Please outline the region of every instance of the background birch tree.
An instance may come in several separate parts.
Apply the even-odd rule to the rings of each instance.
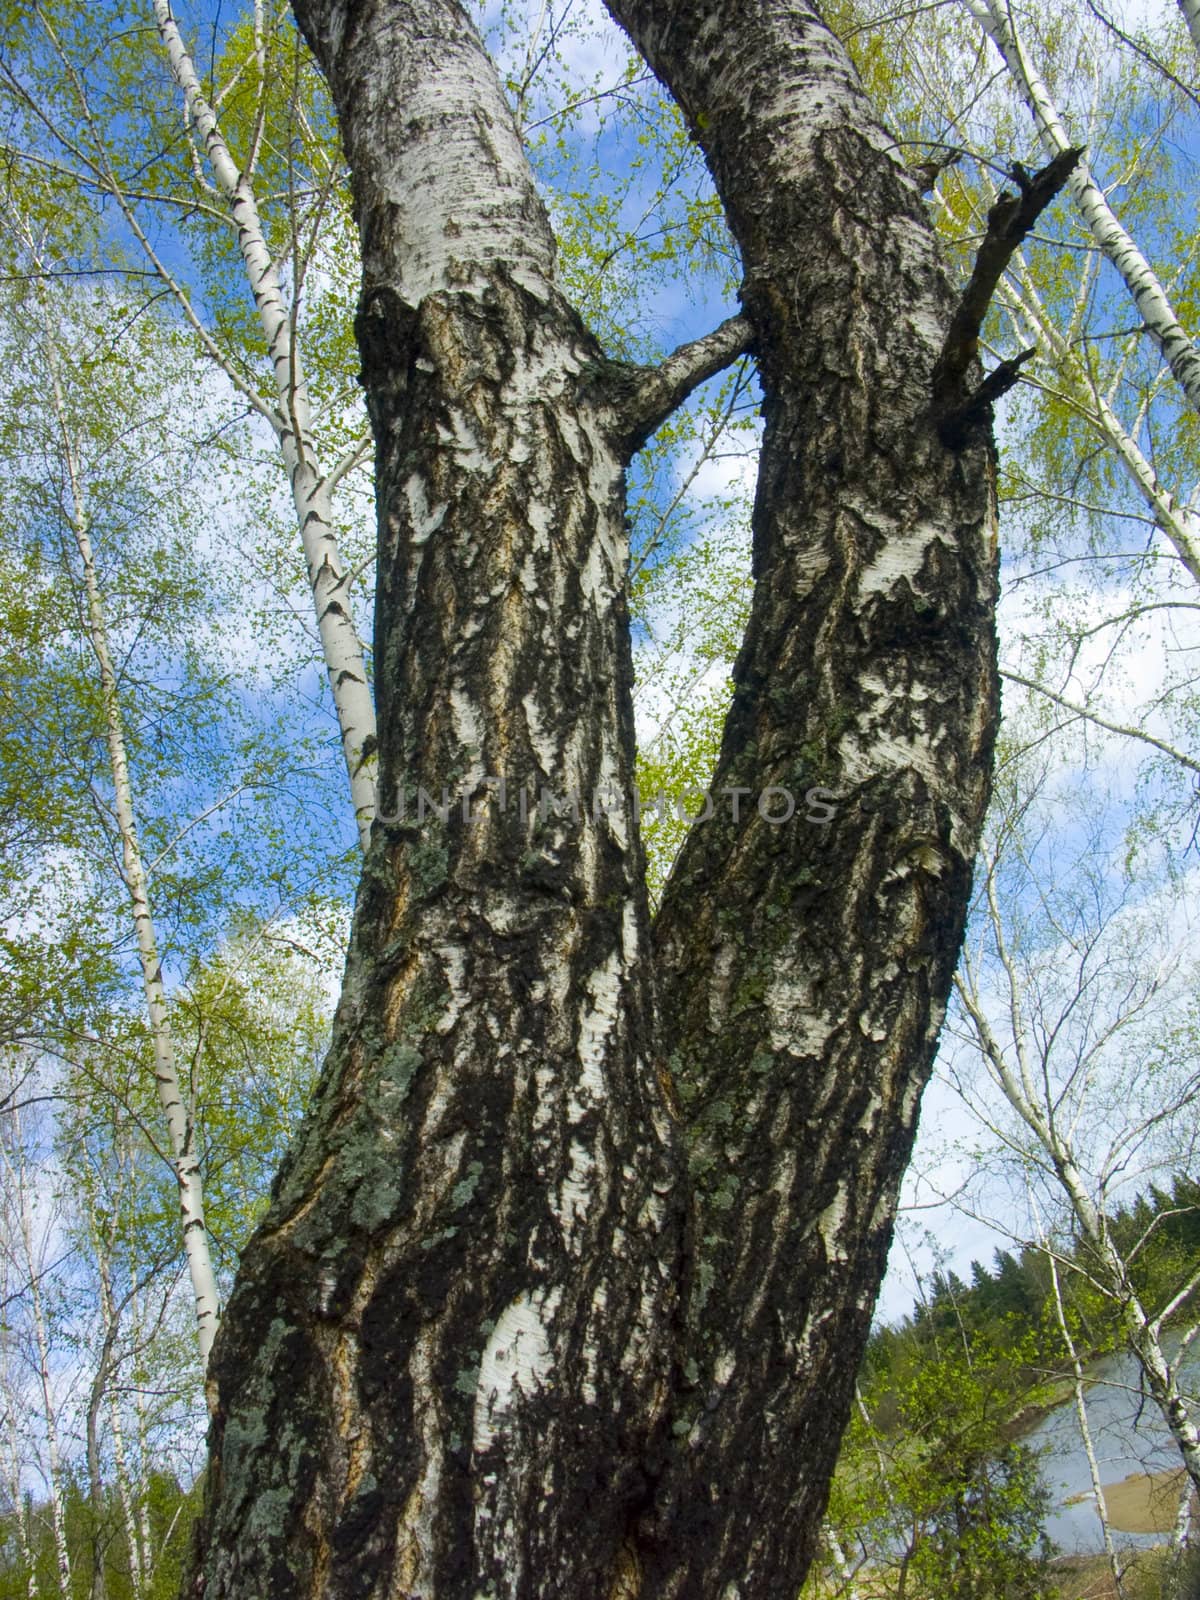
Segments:
[[[14,725],[22,727],[26,782],[13,801],[14,822],[27,821],[21,860],[25,893],[7,910],[14,933],[7,978],[18,997],[43,948],[69,929],[68,951],[89,945],[95,967],[90,984],[76,975],[69,1001],[41,1014],[36,1039],[15,1030],[6,1041],[59,1057],[65,1075],[51,1090],[67,1097],[89,1076],[96,1091],[126,1105],[123,1051],[149,1046],[142,1068],[160,1096],[161,1151],[173,1171],[195,1303],[201,1360],[206,1361],[219,1310],[219,1287],[202,1204],[204,1071],[211,1067],[204,1028],[189,1055],[177,1034],[174,989],[191,987],[240,923],[246,948],[254,949],[253,926],[301,914],[318,896],[330,865],[325,841],[307,848],[298,813],[286,839],[246,820],[282,794],[299,751],[282,752],[268,724],[255,727],[230,677],[230,635],[221,588],[234,577],[199,547],[189,471],[192,445],[171,410],[190,365],[144,306],[110,292],[50,291],[64,265],[52,227],[47,247],[38,241],[36,207],[17,211],[18,193],[9,191],[10,263],[18,268],[7,308],[9,501],[14,538],[39,626],[11,682]],[[128,1009],[133,971],[141,992],[142,1042]]]
[[[1092,828],[1083,833],[1076,860],[1063,867],[1061,838],[1050,850],[1046,791],[1054,781],[1024,765],[1019,777],[1009,770],[980,863],[982,914],[955,984],[959,1009],[952,1034],[971,1048],[952,1054],[947,1070],[977,1119],[1030,1185],[1031,1238],[1048,1249],[1047,1217],[1077,1246],[1062,1262],[1105,1307],[1121,1344],[1131,1352],[1196,1492],[1200,1494],[1200,1434],[1180,1368],[1200,1328],[1195,1316],[1200,1263],[1186,1255],[1167,1276],[1144,1277],[1140,1261],[1152,1233],[1170,1219],[1169,1206],[1133,1235],[1117,1225],[1118,1210],[1134,1189],[1195,1166],[1196,1107],[1200,1091],[1190,932],[1182,909],[1163,927],[1169,901],[1124,884],[1113,869],[1112,842]]]
[[[265,426],[284,467],[291,501],[291,561],[246,530],[248,558],[287,573],[303,550],[308,626],[324,666],[360,837],[365,841],[373,803],[374,716],[353,598],[353,579],[371,571],[352,540],[353,572],[340,553],[332,496],[365,455],[364,423],[347,357],[346,319],[338,319],[339,249],[345,250],[344,183],[320,124],[325,108],[313,96],[313,71],[274,12],[260,5],[229,38],[224,59],[213,64],[214,86],[208,98],[169,6],[148,8],[156,32],[126,28],[115,15],[109,49],[95,53],[90,24],[74,7],[40,6],[12,30],[0,58],[0,90],[6,103],[6,153],[10,161],[35,172],[52,205],[108,208],[108,217],[83,243],[80,270],[141,284],[152,302],[173,308],[178,325],[226,382],[235,412]],[[205,228],[161,233],[162,213],[203,218]],[[312,278],[323,279],[326,303],[309,307],[306,292]],[[235,160],[217,107],[245,146]],[[229,288],[231,268],[249,289],[249,308]],[[301,353],[308,345],[321,378],[312,386]],[[264,186],[274,204],[260,208],[255,186]],[[173,101],[180,94],[184,105],[182,128]]]

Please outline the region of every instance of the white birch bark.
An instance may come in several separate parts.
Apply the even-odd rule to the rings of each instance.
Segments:
[[[20,1454],[15,1422],[15,1396],[0,1377],[1,1390],[7,1415],[7,1438],[5,1484],[12,1509],[10,1513],[20,1560],[27,1575],[25,1592],[29,1600],[36,1600],[39,1593],[34,1555],[29,1535],[28,1506],[21,1482],[20,1469]]]
[[[848,1600],[858,1600],[859,1592],[847,1557],[833,1524],[827,1520],[822,1527],[823,1537],[828,1548],[832,1564],[837,1574],[838,1580],[836,1594]]]
[[[1195,1499],[1195,1491],[1190,1479],[1185,1479],[1182,1485],[1175,1523],[1172,1530],[1170,1548],[1173,1554],[1177,1556],[1183,1553],[1189,1546],[1192,1515],[1192,1506]]]
[[[1067,184],[1086,224],[1103,253],[1121,275],[1149,332],[1194,410],[1200,411],[1200,353],[1182,326],[1163,285],[1127,230],[1122,226],[1093,177],[1086,160],[1080,160]],[[964,5],[998,49],[1033,117],[1044,149],[1052,158],[1072,146],[1047,86],[1032,68],[1010,11],[997,0],[961,0]]]
[[[205,1223],[200,1165],[195,1148],[193,1129],[176,1057],[145,870],[138,836],[117,676],[110,651],[106,622],[90,536],[78,456],[67,420],[64,390],[50,338],[46,343],[51,392],[61,431],[70,498],[69,519],[83,571],[89,642],[97,660],[114,797],[114,810],[122,848],[123,874],[130,901],[147,1010],[156,1085],[169,1136],[172,1162],[179,1191],[182,1236],[194,1297],[198,1341],[202,1365],[206,1367],[219,1316],[219,1300]]]
[[[1057,1262],[1048,1246],[1039,1226],[1040,1240],[1050,1266],[1056,1317],[1072,1371],[1073,1398],[1081,1441],[1088,1467],[1105,1552],[1118,1600],[1124,1600],[1123,1572],[1113,1539],[1103,1481],[1091,1431],[1087,1407],[1083,1366],[1065,1313]]]
[[[245,270],[267,344],[274,374],[277,406],[274,422],[290,485],[314,603],[324,659],[338,719],[360,844],[365,853],[375,812],[375,717],[362,646],[352,619],[349,576],[343,564],[332,525],[331,481],[319,471],[313,436],[311,406],[292,317],[272,254],[267,244],[251,179],[238,168],[222,135],[214,110],[209,106],[167,0],[154,0],[155,20],[175,78],[235,225]]]
[[[1178,0],[1179,9],[1182,14],[1194,45],[1200,52],[1200,0]]]
[[[145,1487],[144,1464],[150,1459],[145,1392],[135,1370],[133,1389],[133,1405],[137,1458],[139,1469],[137,1481],[139,1485],[135,1503],[142,1578],[147,1588],[153,1585],[157,1558]],[[131,1299],[130,1316],[136,1340],[141,1341],[143,1324],[140,1299],[136,1292]]]

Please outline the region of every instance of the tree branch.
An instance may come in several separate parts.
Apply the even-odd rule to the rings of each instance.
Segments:
[[[613,365],[611,380],[614,392],[617,431],[632,455],[662,423],[702,383],[722,370],[753,347],[754,329],[745,314],[737,314],[700,339],[679,346],[659,366],[631,368]]]
[[[1177,748],[1134,726],[1116,722],[1067,699],[1043,684],[1010,670],[1001,668],[1000,677],[1042,695],[1073,715],[1084,719],[1110,732],[1148,744],[1192,771],[1200,775],[1200,763]]]
[[[370,452],[374,442],[372,434],[368,428],[356,438],[322,480],[323,487],[329,492],[346,476],[360,464]]]
[[[997,367],[971,395],[963,396],[963,382],[977,356],[981,329],[992,299],[1009,262],[1048,205],[1060,191],[1084,152],[1071,146],[1031,176],[1019,162],[1011,169],[1020,194],[1001,193],[987,213],[988,230],[977,254],[972,274],[951,322],[933,374],[934,408],[940,414],[939,433],[948,445],[960,438],[967,422],[1015,384],[1019,366],[1035,352],[1029,351]]]

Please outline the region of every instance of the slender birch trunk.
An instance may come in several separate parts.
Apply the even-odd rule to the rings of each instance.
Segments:
[[[1185,1480],[1182,1486],[1175,1522],[1173,1526],[1170,1543],[1170,1548],[1174,1557],[1179,1557],[1189,1548],[1193,1506],[1196,1501],[1196,1492],[1190,1480]]]
[[[978,995],[968,981],[956,978],[956,987],[979,1040],[980,1049],[994,1082],[1046,1157],[1069,1207],[1089,1256],[1088,1271],[1115,1308],[1128,1347],[1137,1361],[1147,1389],[1160,1412],[1193,1484],[1200,1494],[1200,1435],[1179,1386],[1177,1368],[1166,1358],[1161,1339],[1163,1315],[1153,1319],[1141,1303],[1125,1262],[1113,1242],[1107,1220],[1094,1201],[1080,1171],[1070,1140],[1061,1133],[1048,1097],[1040,1101],[1035,1084],[1035,1064],[1028,1059],[1025,1041],[1024,1010],[1018,978],[1005,942],[991,873],[985,891],[999,957],[1007,978],[1015,1061],[1007,1056],[993,1032]]]
[[[375,810],[376,721],[362,646],[353,621],[347,575],[333,530],[330,481],[319,469],[312,429],[311,407],[292,316],[262,225],[251,179],[235,163],[185,47],[168,0],[153,0],[155,20],[174,76],[236,227],[240,251],[272,364],[276,393],[275,425],[296,511],[327,673],[337,714],[361,848],[366,851]]]
[[[137,1501],[130,1478],[119,1401],[111,1389],[108,1395],[108,1419],[113,1455],[114,1475],[130,1562],[130,1587],[132,1600],[141,1600],[146,1585],[145,1564],[137,1512]]]
[[[70,496],[69,523],[83,571],[88,638],[97,663],[124,876],[138,951],[158,1095],[167,1127],[180,1204],[181,1230],[194,1298],[198,1342],[202,1366],[206,1367],[219,1317],[219,1299],[204,1218],[201,1166],[195,1149],[194,1132],[176,1055],[144,865],[138,836],[117,676],[112,660],[103,605],[88,526],[85,496],[76,448],[71,436],[61,377],[47,326],[47,349],[50,386],[60,426]]]
[[[86,1455],[88,1482],[88,1498],[92,1524],[91,1531],[92,1565],[90,1600],[106,1600],[104,1527],[106,1519],[103,1471],[100,1446],[100,1421],[111,1371],[113,1350],[118,1333],[118,1327],[114,1324],[106,1328],[89,1394],[86,1416]]]
[[[39,1593],[36,1564],[30,1533],[30,1509],[28,1493],[22,1483],[22,1469],[25,1458],[18,1429],[18,1416],[22,1409],[21,1397],[11,1374],[9,1363],[10,1326],[6,1323],[0,1330],[0,1405],[4,1410],[5,1477],[18,1550],[27,1575],[26,1586],[27,1600],[38,1600]],[[7,1305],[11,1292],[6,1260],[0,1268],[0,1293]]]
[[[825,1522],[822,1526],[822,1536],[829,1550],[832,1564],[837,1574],[838,1584],[834,1594],[844,1596],[846,1600],[859,1600],[859,1592],[848,1560],[836,1531],[831,1523]]]
[[[15,1425],[15,1395],[4,1385],[0,1388],[7,1410],[7,1434],[6,1487],[11,1507],[10,1514],[20,1560],[26,1574],[26,1600],[36,1600],[39,1594],[35,1558],[30,1537],[28,1495],[21,1482],[21,1459]]]
[[[129,1555],[130,1588],[133,1600],[140,1600],[143,1588],[143,1567],[129,1479],[118,1395],[114,1383],[107,1381],[102,1385],[102,1400],[107,1413],[113,1457],[114,1478]],[[101,1344],[102,1356],[106,1351],[111,1365],[106,1379],[116,1371],[112,1358],[120,1328],[121,1316],[113,1294],[110,1249],[110,1240],[105,1238],[94,1207],[89,1205],[89,1230],[92,1240],[100,1291],[100,1313],[103,1332]],[[91,1464],[91,1418],[89,1414],[89,1471]],[[124,1304],[132,1305],[132,1294]],[[94,1387],[93,1400],[99,1398]]]
[[[494,69],[457,0],[305,0],[297,14],[330,84],[351,169],[365,272],[356,327],[376,445],[380,536],[377,646],[382,810],[366,860],[333,1044],[310,1110],[242,1263],[214,1354],[210,1473],[190,1592],[207,1600],[420,1594],[426,1600],[785,1596],[797,1592],[815,1545],[964,920],[995,729],[994,527],[986,411],[969,409],[952,446],[943,436],[937,378],[955,309],[924,208],[838,42],[803,0],[704,0],[686,9],[622,4],[619,17],[681,105],[710,162],[746,263],[745,314],[648,370],[611,362],[556,286],[551,229]],[[623,479],[631,454],[694,386],[754,340],[760,358],[767,422],[754,531],[758,586],[716,783],[745,796],[827,784],[839,800],[828,825],[772,826],[755,804],[698,828],[682,856],[652,940],[636,808]]]
[[[1200,1435],[1179,1387],[1177,1370],[1165,1355],[1161,1340],[1161,1323],[1149,1316],[1135,1290],[1126,1265],[1114,1245],[1105,1219],[1094,1204],[1070,1151],[1051,1123],[1033,1110],[1043,1131],[1044,1147],[1051,1158],[1056,1175],[1069,1200],[1082,1237],[1091,1252],[1093,1273],[1098,1272],[1119,1315],[1127,1344],[1136,1357],[1147,1388],[1168,1427],[1196,1492],[1200,1494]]]
[[[1140,249],[1116,216],[1085,162],[1080,162],[1067,183],[1083,219],[1103,253],[1123,279],[1146,327],[1193,409],[1200,412],[1200,352],[1184,330],[1164,288]],[[1072,146],[1047,87],[1031,66],[1016,27],[1012,10],[999,0],[961,0],[964,5],[997,48],[1033,116],[1042,145],[1051,159]]]
[[[1123,467],[1154,520],[1175,551],[1189,576],[1200,585],[1200,525],[1193,513],[1163,486],[1153,465],[1118,418],[1107,398],[1096,389],[1069,343],[1043,310],[1025,273],[1021,273],[1019,284],[1008,278],[997,291],[997,297],[1037,340],[1050,351],[1069,388],[1069,396]]]
[[[880,1478],[880,1484],[889,1510],[898,1522],[899,1518],[898,1504],[892,1487],[891,1468],[881,1444],[879,1434],[856,1378],[854,1389],[855,1407],[871,1442],[872,1448]]]
[[[89,1394],[85,1420],[88,1497],[91,1516],[92,1575],[90,1600],[106,1600],[104,1529],[106,1524],[105,1489],[100,1443],[101,1416],[114,1399],[111,1381],[115,1368],[115,1352],[120,1333],[120,1319],[111,1294],[109,1244],[93,1206],[88,1202],[88,1229],[100,1285],[100,1317],[103,1330]]]
[[[1124,1600],[1125,1593],[1121,1563],[1113,1540],[1102,1476],[1091,1433],[1086,1400],[1084,1369],[1066,1315],[1056,1259],[1042,1237],[1041,1242],[1050,1266],[1056,1317],[1072,1371],[1073,1398],[1081,1440],[1088,1466],[1105,1553],[1118,1600]]]
[[[155,1550],[146,1491],[146,1463],[150,1460],[145,1397],[142,1385],[135,1369],[133,1389],[133,1401],[138,1469],[136,1480],[140,1487],[135,1499],[140,1552],[140,1569],[144,1586],[148,1589],[153,1585],[158,1555]],[[135,1332],[135,1337],[139,1337],[142,1326],[138,1297],[135,1293],[131,1301],[130,1313]]]
[[[46,1465],[58,1588],[61,1600],[70,1600],[72,1574],[65,1519],[65,1486],[50,1362],[50,1344],[41,1289],[41,1272],[36,1245],[23,1146],[20,1113],[14,1109],[11,1113],[12,1143],[10,1149],[0,1148],[0,1153],[13,1194],[16,1198],[25,1269],[28,1275],[30,1314],[35,1343],[37,1375],[41,1396],[47,1450]]]

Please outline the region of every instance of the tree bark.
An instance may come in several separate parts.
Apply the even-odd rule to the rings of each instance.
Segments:
[[[1178,0],[1179,9],[1185,21],[1194,46],[1200,52],[1200,0]]]
[[[810,1558],[891,1232],[894,1202],[958,947],[987,782],[994,716],[994,534],[985,421],[954,451],[939,440],[930,384],[954,310],[915,185],[894,159],[839,46],[812,10],[785,2],[613,7],[687,114],[706,151],[746,262],[745,315],[650,372],[610,363],[554,284],[552,236],[492,66],[454,0],[301,0],[296,12],[330,83],[354,180],[365,273],[357,329],[376,444],[380,558],[376,646],[382,801],[361,886],[334,1043],[313,1104],[243,1263],[214,1352],[210,1472],[190,1591],[213,1600],[257,1596],[770,1597],[796,1592]],[[761,362],[767,424],[755,520],[756,598],[716,781],[750,794],[694,830],[651,938],[634,790],[622,471],[632,452],[687,391],[754,337]],[[795,820],[772,827],[755,804],[771,786],[796,796]],[[804,821],[805,791],[822,784],[836,797],[826,825]],[[542,787],[577,804],[538,804]]]

